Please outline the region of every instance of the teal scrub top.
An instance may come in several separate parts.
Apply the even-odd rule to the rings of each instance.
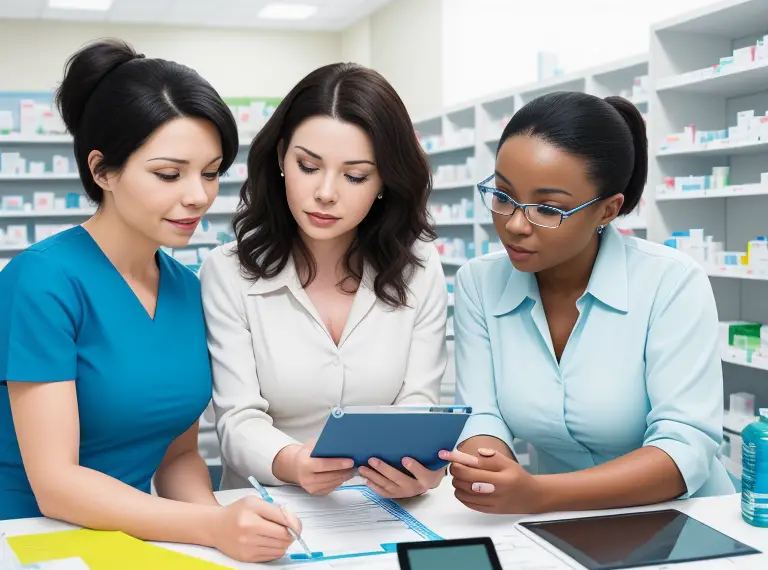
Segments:
[[[86,230],[78,226],[38,243],[18,255],[0,272],[0,471],[0,520],[42,516],[25,473],[13,424],[6,382],[46,382],[75,381],[80,421],[80,464],[110,476],[149,494],[152,478],[172,441],[189,429],[204,411],[213,393],[199,281],[193,273],[161,251],[156,256],[160,274],[156,313],[153,320],[129,286]]]
[[[734,493],[732,482],[716,454],[722,440],[723,386],[717,310],[710,282],[704,270],[691,258],[671,248],[621,234],[612,224],[606,228],[586,291],[576,303],[580,315],[558,363],[535,275],[515,270],[504,251],[473,260],[457,272],[455,299],[455,324],[457,401],[473,407],[475,413],[466,426],[461,441],[476,435],[490,435],[502,440],[513,450],[513,437],[530,443],[536,451],[536,474],[565,473],[597,466],[645,446],[658,447],[673,459],[687,484],[686,498]]]

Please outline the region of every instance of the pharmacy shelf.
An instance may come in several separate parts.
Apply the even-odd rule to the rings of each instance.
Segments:
[[[627,218],[618,218],[615,222],[617,228],[625,230],[647,230],[647,222],[644,218],[636,216],[631,216]]]
[[[241,183],[241,184],[245,182],[247,178],[241,177],[233,177],[223,176],[219,178],[219,182],[222,184]]]
[[[723,416],[723,428],[725,432],[735,435],[741,435],[742,431],[749,425],[754,422],[756,418],[745,416],[738,414],[732,414],[726,410]]]
[[[468,259],[461,258],[441,257],[441,263],[446,266],[451,266],[458,267],[462,266],[468,262]]]
[[[733,156],[764,153],[768,153],[768,141],[745,141],[733,143],[729,143],[726,138],[725,142],[719,141],[688,146],[683,148],[664,149],[657,150],[656,156],[660,158],[678,156]]]
[[[19,133],[11,133],[9,134],[0,134],[0,145],[7,144],[71,144],[73,140],[72,136],[67,134],[39,135],[23,135]]]
[[[471,226],[475,223],[473,219],[459,219],[457,220],[439,220],[435,222],[435,226]]]
[[[0,244],[0,252],[18,252],[27,248],[32,244],[14,245],[6,245]]]
[[[749,184],[745,185],[737,185],[714,189],[664,192],[656,192],[656,202],[696,199],[713,198],[731,198],[751,196],[768,196],[768,186],[761,184]]]
[[[74,180],[79,180],[79,174],[75,173],[50,173],[46,172],[41,174],[0,174],[0,181],[51,181]]]
[[[97,208],[69,208],[71,209],[44,211],[0,211],[0,219],[23,218],[23,219],[38,218],[63,218],[89,216],[95,214]]]
[[[701,76],[697,74],[684,74],[659,80],[656,84],[656,88],[659,93],[674,92],[681,92],[701,94],[712,96],[732,97],[765,91],[768,84],[768,60],[760,60],[746,67],[726,66],[720,75]]]
[[[712,277],[762,281],[768,281],[768,272],[757,273],[752,269],[750,269],[745,266],[726,266],[704,265],[705,270],[707,274]]]
[[[729,348],[721,350],[721,358],[722,362],[736,365],[754,369],[768,371],[768,358],[760,357],[750,361],[747,360],[747,351],[730,347]]]
[[[432,191],[438,191],[449,190],[467,188],[471,188],[475,186],[476,182],[472,180],[465,180],[461,181],[445,182],[437,183],[433,184]]]
[[[469,144],[464,144],[449,146],[444,147],[427,151],[427,154],[431,156],[452,153],[465,152],[474,150],[474,143]]]

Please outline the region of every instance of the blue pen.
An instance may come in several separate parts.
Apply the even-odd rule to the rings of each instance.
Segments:
[[[271,503],[279,507],[285,516],[284,506],[275,502],[266,489],[252,476],[248,477],[248,479],[251,484],[258,492],[263,500],[269,503]],[[292,529],[287,524],[287,518],[286,520],[286,527],[292,538],[300,544],[305,553],[305,557],[308,559],[314,558],[323,555],[320,553],[313,553],[303,539]]]

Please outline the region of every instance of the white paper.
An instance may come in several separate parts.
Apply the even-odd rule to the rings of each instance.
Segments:
[[[69,558],[67,559],[57,560],[22,566],[22,570],[89,570],[89,568],[81,558]]]
[[[381,552],[383,544],[406,542],[421,540],[420,536],[402,521],[365,496],[359,490],[339,490],[324,497],[308,496],[303,490],[293,487],[270,489],[270,494],[275,501],[284,505],[301,520],[303,527],[302,538],[313,552],[322,552],[324,556],[368,552]],[[303,551],[298,543],[293,543],[287,554],[302,554]]]

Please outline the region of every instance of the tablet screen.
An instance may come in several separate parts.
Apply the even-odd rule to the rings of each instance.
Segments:
[[[401,569],[406,570],[502,570],[491,538],[478,538],[402,544],[398,546],[398,555]]]
[[[660,511],[555,521],[525,523],[521,525],[551,544],[590,570],[614,570],[672,563],[720,558],[759,553],[760,552],[676,510]]]

